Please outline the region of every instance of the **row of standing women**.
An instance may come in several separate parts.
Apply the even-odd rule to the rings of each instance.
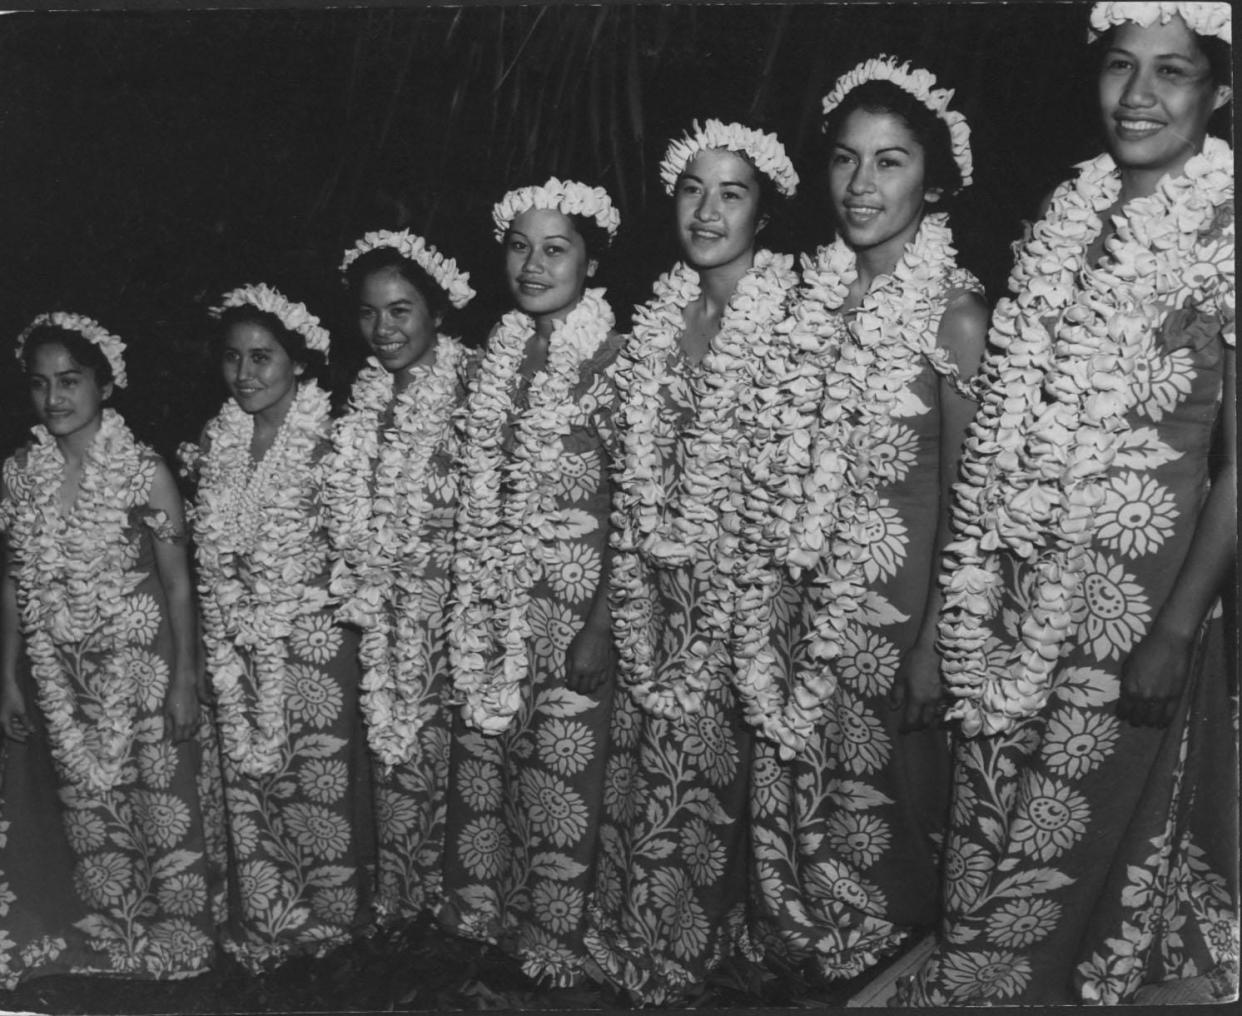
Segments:
[[[428,913],[456,935],[500,945],[544,984],[607,983],[638,1003],[676,1003],[734,955],[851,978],[933,928],[935,948],[900,991],[904,1003],[1128,1001],[1150,984],[1190,979],[1220,993],[1237,984],[1235,704],[1219,598],[1234,552],[1233,304],[1233,154],[1205,126],[1228,98],[1228,4],[1103,4],[1092,9],[1106,154],[1081,165],[1017,246],[1010,294],[990,317],[977,279],[958,265],[944,204],[972,179],[969,127],[930,73],[878,57],[845,74],[823,100],[836,240],[801,261],[757,247],[757,236],[799,177],[774,135],[710,119],[670,145],[660,168],[683,254],[620,337],[604,290],[590,285],[620,220],[604,190],[555,179],[508,193],[493,212],[514,305],[476,353],[441,329],[474,294],[458,265],[411,232],[366,234],[341,263],[371,355],[339,420],[313,379],[329,353],[329,336],[307,309],[261,283],[228,292],[218,308],[221,365],[231,398],[183,458],[197,490],[189,511],[205,660],[201,660],[181,501],[169,470],[104,403],[125,378],[122,341],[78,315],[46,314],[18,339],[39,427],[4,469],[3,720],[6,748],[0,851],[0,972],[7,983],[59,969],[176,978],[208,968],[217,939],[254,970]]]

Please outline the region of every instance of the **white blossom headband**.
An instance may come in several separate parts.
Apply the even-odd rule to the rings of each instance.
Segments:
[[[949,130],[953,158],[961,175],[963,188],[972,182],[973,163],[970,141],[970,128],[965,118],[960,112],[949,110],[948,106],[954,94],[952,89],[936,88],[937,79],[930,71],[911,67],[909,63],[899,64],[897,58],[882,55],[865,61],[837,79],[832,90],[822,99],[822,112],[825,117],[841,103],[848,93],[867,81],[876,80],[888,81],[912,95],[945,123]]]
[[[783,146],[775,134],[767,133],[736,123],[727,124],[715,119],[708,119],[702,126],[694,120],[692,131],[670,143],[660,166],[660,176],[667,194],[672,195],[677,181],[691,160],[702,150],[721,149],[745,153],[759,171],[773,181],[779,193],[789,198],[795,194],[799,178]]]
[[[1231,4],[1224,2],[1101,2],[1094,5],[1090,13],[1089,41],[1093,41],[1113,27],[1128,22],[1147,28],[1155,23],[1166,24],[1176,15],[1180,15],[1190,30],[1201,36],[1216,37],[1231,45]]]
[[[455,260],[445,257],[421,237],[407,230],[396,232],[381,230],[366,233],[345,255],[339,267],[339,272],[344,273],[357,258],[369,251],[391,246],[403,257],[416,263],[445,291],[452,306],[460,310],[475,296],[475,290],[469,286],[469,273],[458,270]]]
[[[320,325],[320,319],[310,313],[303,303],[289,300],[277,290],[261,282],[240,287],[225,294],[221,299],[221,305],[210,308],[208,312],[212,317],[219,318],[226,309],[251,306],[276,316],[286,328],[303,336],[308,349],[319,351],[327,358],[330,346],[329,333]]]
[[[112,370],[113,382],[117,387],[124,388],[127,384],[127,375],[123,355],[126,345],[119,337],[110,333],[92,318],[74,313],[56,311],[38,315],[19,335],[16,342],[16,353],[18,360],[22,358],[26,341],[35,329],[50,325],[78,333],[100,349]]]
[[[554,210],[566,215],[578,215],[593,219],[598,226],[607,232],[610,242],[615,236],[620,224],[620,216],[603,187],[593,187],[574,181],[562,181],[553,176],[542,185],[530,186],[510,191],[493,207],[494,236],[497,241],[503,241],[505,233],[516,217],[530,208]]]

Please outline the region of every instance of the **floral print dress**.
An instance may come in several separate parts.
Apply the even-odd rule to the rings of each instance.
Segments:
[[[1116,717],[1121,666],[1160,610],[1185,557],[1209,483],[1214,432],[1221,404],[1224,350],[1233,344],[1233,212],[1231,200],[1202,248],[1217,251],[1183,287],[1227,279],[1207,301],[1182,288],[1162,308],[1160,328],[1144,336],[1140,369],[1131,379],[1137,398],[1106,481],[1088,552],[1088,570],[1072,609],[1072,633],[1042,710],[1002,734],[957,739],[952,804],[944,870],[945,915],[938,946],[900,995],[904,1001],[927,1005],[1128,1002],[1142,985],[1198,977],[1216,980],[1220,997],[1236,992],[1238,945],[1237,886],[1237,690],[1219,601],[1203,625],[1192,670],[1168,728],[1139,727]],[[1003,669],[1029,594],[1031,570],[1003,557],[1004,595],[987,648],[988,663]]]
[[[147,979],[177,979],[204,973],[214,964],[217,927],[224,918],[223,822],[214,731],[205,710],[196,737],[175,744],[164,735],[164,700],[174,656],[164,591],[155,569],[153,540],[184,541],[163,513],[131,507],[123,532],[131,562],[127,570],[128,633],[123,671],[129,683],[122,698],[131,724],[116,782],[108,789],[93,789],[68,776],[53,756],[50,731],[30,667],[20,662],[18,676],[33,731],[24,743],[5,742],[0,817],[0,985],[7,989],[30,977],[65,973],[108,974]],[[75,721],[89,731],[112,690],[104,687],[108,672],[94,634],[80,641],[56,644],[56,659],[73,692]],[[29,448],[5,463],[5,481],[10,498],[0,513],[17,574],[23,555],[38,551],[14,531],[12,511],[29,493],[20,476]],[[36,541],[65,541],[74,530],[74,513],[33,534]],[[139,444],[139,455],[154,459],[154,453]]]
[[[577,408],[558,455],[559,476],[544,546],[554,547],[553,559],[530,592],[528,659],[529,685],[524,689],[520,708],[507,728],[494,736],[469,727],[459,715],[454,725],[445,868],[444,927],[462,936],[495,943],[521,960],[524,972],[562,988],[583,981],[585,916],[596,870],[597,843],[609,780],[618,778],[609,754],[614,697],[612,684],[586,695],[565,686],[566,651],[584,624],[600,579],[609,535],[610,464],[614,455],[613,408],[616,393],[609,372],[620,344],[613,335],[582,367],[570,395]],[[518,376],[513,404],[519,413],[529,380]]]

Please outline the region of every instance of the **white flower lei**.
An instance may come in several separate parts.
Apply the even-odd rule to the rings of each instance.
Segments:
[[[407,230],[396,232],[381,230],[366,233],[344,256],[338,270],[343,274],[355,260],[369,251],[386,247],[393,247],[405,258],[412,261],[425,271],[446,293],[452,306],[459,310],[466,306],[475,295],[475,291],[469,284],[469,273],[458,270],[455,260],[446,257],[421,237]]]
[[[949,129],[953,156],[962,177],[962,187],[969,186],[972,181],[973,162],[970,141],[970,128],[963,113],[947,109],[954,94],[952,89],[936,88],[937,78],[928,70],[910,67],[909,62],[898,64],[898,58],[882,55],[863,62],[839,78],[832,89],[822,100],[822,115],[826,116],[839,105],[848,93],[863,83],[873,80],[886,80],[914,96],[946,124]]]
[[[116,411],[104,409],[99,430],[87,450],[76,503],[65,516],[57,500],[66,462],[55,440],[42,424],[32,429],[34,438],[24,466],[12,457],[5,465],[5,479],[11,499],[5,506],[3,522],[14,557],[19,612],[40,706],[46,721],[52,754],[67,781],[97,794],[110,790],[120,779],[134,734],[134,683],[121,650],[130,643],[133,628],[131,595],[144,578],[134,570],[139,546],[125,536],[130,511],[148,503],[156,461],[134,437]],[[59,647],[101,653],[101,666],[93,676],[99,709],[88,725],[76,719],[77,695],[56,658]]]
[[[584,364],[600,350],[614,326],[614,316],[601,288],[585,290],[580,301],[551,331],[546,368],[531,378],[527,409],[515,416],[513,453],[507,460],[502,445],[504,424],[514,413],[514,382],[534,331],[534,319],[518,310],[507,313],[491,338],[464,413],[463,487],[460,493],[454,575],[456,594],[449,642],[455,685],[464,703],[463,716],[470,725],[490,735],[505,730],[520,706],[528,669],[529,595],[547,563],[545,535],[554,520],[555,491],[560,474],[560,438],[567,433],[578,406],[569,397]],[[502,654],[499,667],[489,662],[497,644]]]
[[[309,312],[304,304],[290,300],[277,290],[261,282],[240,287],[223,295],[220,306],[209,308],[209,314],[218,319],[226,309],[249,305],[276,316],[285,327],[302,335],[308,348],[323,353],[326,357],[329,352],[330,341],[328,332],[321,326],[319,318]]]
[[[325,571],[327,547],[319,528],[317,448],[329,436],[329,397],[313,383],[299,385],[276,438],[260,462],[253,465],[250,452],[255,420],[231,399],[206,428],[207,450],[201,458],[197,504],[192,512],[208,670],[214,689],[224,750],[243,773],[256,777],[277,771],[287,739],[285,704],[289,639],[296,619],[325,610],[330,602],[326,589],[314,583]],[[244,650],[249,656],[256,690],[253,708],[246,702]]]
[[[636,310],[632,338],[617,376],[622,408],[619,419],[624,454],[618,484],[613,564],[614,628],[622,663],[621,675],[639,702],[652,713],[669,717],[698,710],[707,680],[706,665],[716,642],[727,637],[734,605],[717,596],[704,605],[707,637],[694,652],[695,660],[670,688],[654,685],[653,651],[645,632],[643,565],[678,568],[702,558],[713,541],[721,555],[728,555],[729,540],[720,525],[733,506],[741,482],[738,455],[742,437],[735,414],[786,311],[787,298],[798,282],[791,256],[760,250],[729,301],[700,369],[693,378],[696,408],[694,419],[676,439],[684,447],[679,495],[671,497],[664,484],[656,432],[661,426],[662,394],[675,380],[670,363],[684,324],[684,309],[700,295],[698,274],[684,263],[658,278],[652,300]]]
[[[432,676],[426,672],[429,617],[421,593],[433,548],[424,528],[430,509],[429,466],[438,450],[452,451],[452,417],[461,389],[466,350],[455,338],[439,335],[434,363],[394,397],[395,378],[372,358],[354,383],[348,413],[338,421],[333,433],[333,452],[324,469],[324,507],[331,540],[342,559],[335,564],[330,589],[343,600],[337,618],[362,628],[359,656],[363,669],[361,707],[367,723],[369,745],[384,765],[390,767],[412,760],[419,750],[419,733],[428,719],[427,697]],[[390,411],[392,424],[380,426]]]
[[[1149,27],[1158,21],[1162,26],[1179,14],[1190,30],[1202,36],[1216,37],[1231,45],[1231,4],[1223,2],[1156,2],[1124,0],[1121,2],[1103,2],[1094,4],[1090,16],[1089,41],[1093,41],[1113,26],[1131,22],[1143,27]]]
[[[1125,418],[1136,402],[1135,366],[1164,306],[1187,289],[1196,301],[1221,277],[1218,270],[1199,272],[1201,236],[1233,196],[1233,155],[1227,143],[1209,137],[1202,152],[1187,161],[1183,175],[1163,177],[1153,194],[1129,202],[1113,219],[1116,228],[1099,266],[1085,264],[1086,250],[1104,227],[1100,214],[1114,204],[1122,186],[1111,156],[1103,155],[1080,165],[1080,174],[1057,189],[1045,218],[1033,227],[1009,279],[1012,296],[997,304],[990,337],[997,351],[985,359],[982,405],[964,444],[962,482],[955,488],[955,540],[947,547],[946,602],[940,625],[940,645],[949,687],[958,700],[949,712],[968,734],[1003,732],[1018,718],[1035,715],[1046,701],[1054,668],[1072,631],[1071,605],[1081,581],[1105,475],[1128,428]],[[985,624],[999,606],[1002,550],[1034,566],[1035,579],[1014,659],[1002,676],[989,675],[984,662]],[[1233,244],[1232,231],[1221,242]]]
[[[867,595],[860,569],[867,547],[862,535],[876,506],[879,478],[871,468],[876,441],[893,418],[899,396],[927,361],[941,375],[958,384],[957,368],[937,342],[938,325],[951,289],[978,284],[958,268],[946,215],[927,215],[892,273],[875,280],[852,317],[838,313],[857,275],[856,254],[841,238],[804,261],[801,299],[783,331],[788,335],[788,363],[770,362],[752,431],[777,454],[752,455],[738,510],[741,520],[736,566],[714,573],[737,586],[751,624],[736,624],[733,649],[739,694],[751,723],[789,759],[801,749],[824,713],[837,684],[828,663],[840,653],[845,632]],[[780,577],[772,565],[785,565],[796,579],[803,571],[817,571],[809,594],[815,606],[815,627],[806,636],[811,664],[794,675],[793,687],[782,703],[779,662],[769,644]]]
[[[517,216],[530,208],[554,210],[566,215],[578,215],[593,219],[598,226],[606,231],[610,240],[615,237],[620,224],[620,214],[613,205],[607,191],[601,187],[593,187],[574,181],[561,181],[553,176],[542,185],[526,187],[510,191],[493,207],[494,237],[497,241],[503,241],[506,231]]]
[[[799,177],[782,144],[775,134],[768,133],[736,123],[727,124],[715,119],[708,119],[702,126],[695,120],[691,132],[671,142],[660,165],[660,175],[667,194],[673,194],[677,179],[689,163],[701,150],[720,149],[746,153],[758,170],[770,178],[783,196],[790,197],[795,194]]]
[[[25,344],[31,333],[38,327],[51,325],[79,333],[102,351],[113,373],[113,382],[117,387],[126,388],[127,376],[123,355],[126,345],[119,337],[109,332],[95,320],[84,315],[66,312],[55,311],[38,315],[18,336],[16,343],[16,357],[21,360]]]

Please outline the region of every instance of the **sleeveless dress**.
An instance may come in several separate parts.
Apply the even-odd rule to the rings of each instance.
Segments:
[[[933,558],[941,495],[940,374],[916,351],[910,350],[910,376],[874,441],[877,500],[863,523],[865,604],[848,622],[843,653],[829,664],[838,681],[824,720],[804,750],[785,763],[771,742],[757,740],[752,774],[751,817],[760,931],[768,954],[797,962],[812,961],[824,977],[853,978],[895,949],[915,929],[932,927],[938,915],[939,853],[946,816],[949,784],[947,739],[940,729],[900,732],[901,711],[890,707],[888,698],[898,667],[918,635],[932,577],[940,562]],[[982,293],[976,278],[950,263],[938,282],[934,302],[922,311],[933,339],[946,306],[963,293]],[[814,607],[804,595],[794,637],[811,627]]]
[[[1044,707],[1003,734],[958,738],[954,747],[955,774],[944,873],[945,915],[937,948],[901,992],[902,1001],[931,1005],[1095,1002],[1109,1004],[1131,1001],[1141,985],[1177,979],[1216,978],[1219,997],[1236,994],[1238,945],[1237,878],[1237,684],[1225,629],[1234,627],[1217,602],[1202,626],[1193,667],[1171,722],[1165,729],[1135,726],[1115,716],[1122,664],[1163,605],[1188,549],[1209,484],[1213,439],[1221,405],[1224,350],[1233,345],[1233,206],[1230,198],[1201,242],[1200,266],[1179,281],[1176,294],[1160,308],[1158,329],[1146,335],[1139,369],[1130,379],[1138,396],[1105,479],[1105,492],[1087,548],[1089,565],[1072,613],[1073,626]],[[1005,556],[1002,606],[991,625],[988,660],[1003,668],[1030,588],[1030,568]],[[1190,294],[1212,278],[1223,282],[1212,299]]]
[[[0,936],[0,985],[9,990],[22,980],[53,973],[107,974],[140,979],[176,979],[202,974],[214,964],[217,925],[224,919],[222,819],[214,731],[204,709],[197,734],[179,745],[164,737],[163,704],[174,656],[166,599],[154,563],[153,540],[182,541],[164,514],[142,506],[129,509],[123,534],[133,558],[127,570],[132,623],[126,645],[115,651],[127,654],[125,709],[133,725],[116,781],[109,789],[93,789],[72,778],[53,758],[48,727],[28,660],[19,662],[18,678],[33,731],[25,743],[5,742],[0,821],[0,898],[4,915]],[[103,659],[89,634],[83,641],[56,644],[56,658],[72,689],[74,717],[89,728],[103,698]],[[14,533],[13,510],[28,493],[20,476],[29,447],[5,462],[5,480],[11,499],[0,512],[17,574],[22,556],[34,550]],[[139,444],[140,457],[158,459],[151,449]],[[73,529],[72,516],[57,536]]]
[[[454,722],[442,924],[457,935],[494,943],[521,960],[523,972],[558,987],[571,987],[583,981],[583,931],[594,878],[610,744],[609,728],[615,699],[612,682],[587,695],[572,691],[565,684],[566,650],[587,619],[609,538],[610,464],[616,454],[613,421],[615,389],[609,373],[621,342],[614,334],[583,366],[568,396],[577,406],[568,434],[560,438],[560,474],[549,515],[553,532],[540,537],[554,547],[554,565],[545,567],[530,594],[529,619],[533,635],[527,644],[529,684],[510,726],[495,736],[473,729],[458,715]],[[518,414],[524,407],[531,378],[515,377],[513,404]],[[506,450],[513,449],[513,413],[503,435]]]

